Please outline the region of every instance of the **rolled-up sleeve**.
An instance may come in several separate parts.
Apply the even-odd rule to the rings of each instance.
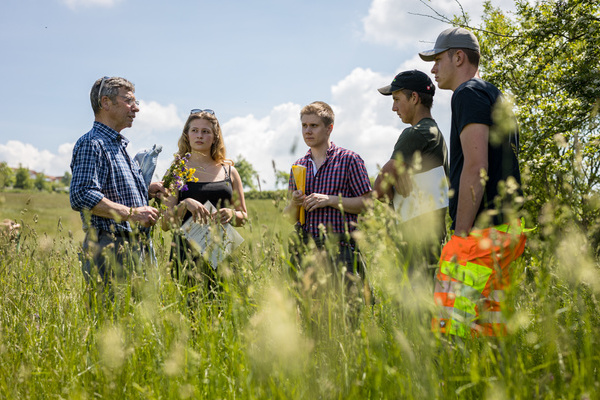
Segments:
[[[76,211],[89,210],[98,204],[104,197],[101,184],[102,179],[99,173],[102,169],[103,160],[100,156],[101,150],[99,145],[91,140],[82,140],[75,145],[71,164],[72,176],[70,191],[70,201],[72,209]]]

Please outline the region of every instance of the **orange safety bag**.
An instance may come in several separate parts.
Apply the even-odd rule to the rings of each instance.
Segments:
[[[473,231],[466,237],[453,235],[442,250],[439,267],[437,270],[434,294],[434,301],[439,308],[432,320],[432,331],[465,337],[481,335],[490,336],[506,335],[505,317],[502,313],[502,303],[504,299],[504,289],[510,284],[510,264],[523,253],[526,239],[520,224],[514,225],[503,224],[496,227]]]

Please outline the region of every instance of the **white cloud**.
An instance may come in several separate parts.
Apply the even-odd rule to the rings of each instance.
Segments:
[[[336,113],[336,121],[334,130],[331,138],[336,144],[357,152],[365,161],[369,174],[373,175],[377,173],[376,164],[382,165],[389,159],[395,142],[399,134],[402,124],[396,114],[391,111],[392,103],[390,97],[381,95],[377,89],[390,83],[394,75],[386,76],[367,69],[357,68],[348,76],[332,87],[333,106]]]
[[[139,151],[143,149],[150,149],[154,144],[161,145],[163,149],[157,161],[157,165],[154,176],[156,180],[160,179],[168,168],[173,158],[172,156],[177,150],[177,143],[184,125],[186,121],[180,117],[176,106],[172,104],[164,106],[155,101],[146,102],[142,100],[140,103],[140,110],[137,115],[132,127],[122,132],[130,141],[128,148],[128,152],[133,156]]]
[[[402,1],[390,0],[373,0],[367,16],[363,19],[364,39],[370,42],[375,43],[394,46],[401,49],[429,49],[428,45],[434,43],[438,33],[450,26],[434,18],[439,18],[436,12],[451,19],[455,15],[461,15],[463,11],[468,14],[471,19],[471,25],[476,26],[480,24],[483,11],[483,3],[479,0],[463,0],[459,2],[444,0],[406,0]],[[514,10],[514,0],[493,0],[492,5],[506,11]]]
[[[0,160],[5,161],[9,167],[15,167],[22,166],[38,172],[43,172],[47,175],[54,176],[62,176],[65,172],[70,170],[69,166],[74,143],[66,143],[59,146],[56,155],[48,150],[40,150],[31,144],[25,143],[15,140],[10,140],[5,144],[0,144]]]
[[[380,44],[393,45],[399,47],[412,47],[411,42],[415,41],[417,33],[412,29],[411,18],[407,11],[407,5],[410,1],[378,0],[373,0],[367,16],[363,20],[364,37],[367,41]]]
[[[101,7],[105,7],[109,8],[114,6],[123,0],[62,0],[62,2],[70,8],[75,9],[79,7],[92,7],[96,6]]]
[[[267,117],[259,119],[251,115],[233,118],[222,125],[224,138],[229,158],[235,159],[240,155],[250,162],[259,175],[262,189],[273,189],[275,185],[275,173],[273,169],[273,161],[277,170],[289,171],[294,160],[305,154],[305,147],[301,137],[299,117],[300,105],[288,103],[275,106]]]
[[[130,130],[132,137],[140,133],[146,135],[151,133],[172,130],[177,130],[181,131],[185,122],[182,118],[179,117],[176,106],[172,104],[164,106],[154,101],[146,102],[142,100],[139,105],[140,110],[137,114],[133,127]]]

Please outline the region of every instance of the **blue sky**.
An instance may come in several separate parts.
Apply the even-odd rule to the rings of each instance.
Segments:
[[[429,73],[432,64],[420,61],[416,52],[431,48],[439,32],[448,26],[429,18],[413,14],[433,14],[424,3],[449,16],[460,11],[458,3],[448,0],[258,0],[254,1],[130,0],[3,0],[0,4],[0,71],[2,78],[0,104],[0,160],[16,168],[19,164],[52,175],[62,176],[68,170],[73,146],[77,139],[91,128],[93,116],[89,100],[89,91],[94,81],[103,76],[123,76],[134,83],[142,107],[132,127],[121,132],[130,139],[130,154],[158,143],[163,146],[155,178],[169,167],[183,125],[191,108],[212,108],[222,125],[229,158],[236,160],[240,154],[252,163],[259,173],[263,189],[274,189],[273,161],[279,170],[289,170],[291,163],[307,151],[301,137],[298,112],[302,106],[316,100],[326,101],[333,106],[337,118],[331,139],[338,145],[357,151],[363,158],[371,175],[388,159],[398,135],[405,126],[391,110],[391,99],[378,93],[376,88],[389,84],[395,74],[403,70],[416,68]],[[449,91],[438,91],[434,100],[433,114],[446,136],[449,131]],[[476,23],[483,11],[480,0],[465,0],[460,3]],[[491,3],[504,9],[512,7],[512,0],[496,0]]]

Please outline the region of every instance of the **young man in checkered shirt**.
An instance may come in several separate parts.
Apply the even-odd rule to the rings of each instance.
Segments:
[[[306,167],[306,181],[304,193],[297,188],[293,172],[290,176],[289,185],[290,200],[284,212],[288,215],[295,224],[302,244],[307,245],[312,240],[318,249],[327,249],[327,257],[337,268],[333,268],[334,275],[342,276],[340,272],[345,271],[346,283],[349,285],[364,274],[364,264],[352,235],[356,228],[358,214],[364,211],[370,199],[372,190],[364,161],[357,153],[337,146],[330,140],[334,122],[334,113],[330,106],[323,102],[313,102],[302,109],[300,114],[301,118],[303,138],[309,149],[305,156],[297,160],[294,164]],[[302,250],[291,255],[297,257],[297,264],[301,264]],[[301,208],[305,209],[305,219],[302,225],[299,218]],[[336,246],[326,246],[327,242],[336,244]]]

